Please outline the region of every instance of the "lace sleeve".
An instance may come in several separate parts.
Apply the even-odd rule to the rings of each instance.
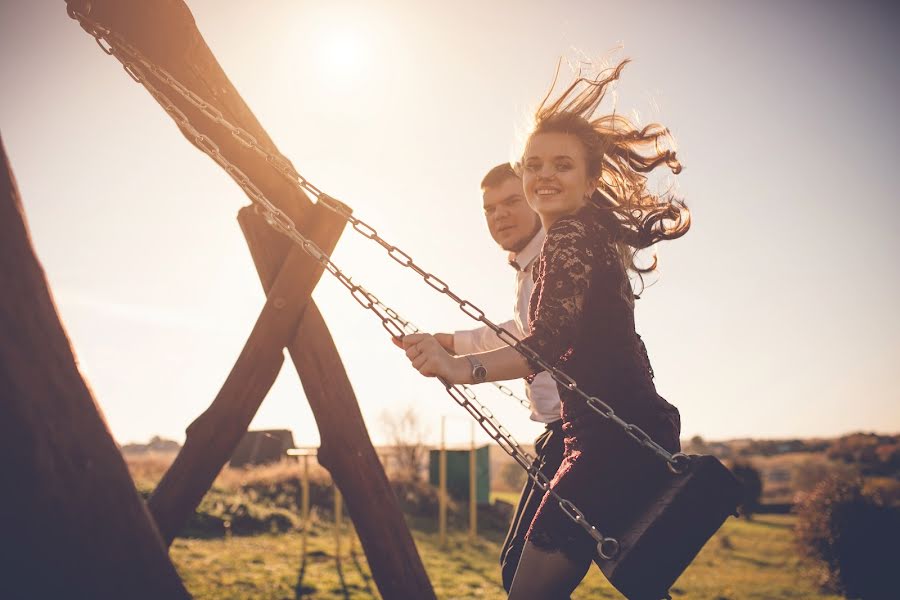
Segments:
[[[590,284],[594,252],[584,223],[578,219],[566,217],[557,221],[549,230],[537,265],[536,284],[530,303],[530,318],[531,334],[523,340],[524,344],[536,351],[541,358],[552,365],[557,366],[568,358],[583,311],[586,294]],[[532,361],[528,362],[534,374],[544,370]]]

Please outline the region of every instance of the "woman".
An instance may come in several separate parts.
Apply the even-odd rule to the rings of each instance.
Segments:
[[[648,192],[645,174],[664,164],[677,174],[681,168],[672,150],[664,148],[669,132],[656,124],[639,129],[617,114],[593,117],[610,84],[618,78],[627,60],[603,76],[578,79],[552,103],[547,96],[537,110],[534,129],[529,136],[521,162],[523,185],[528,202],[539,215],[547,234],[535,271],[536,285],[530,301],[530,334],[522,343],[575,380],[580,389],[607,402],[623,420],[638,426],[671,453],[679,451],[679,412],[656,393],[646,349],[634,329],[634,298],[627,272],[647,272],[634,264],[634,252],[661,240],[681,237],[690,227],[689,211],[680,201]],[[566,456],[551,484],[556,493],[575,504],[604,535],[616,537],[642,500],[653,495],[653,472],[666,468],[662,461],[597,413],[570,390],[560,387]],[[510,592],[509,598],[566,598],[582,579],[597,552],[593,540],[546,494],[526,537],[527,542]],[[531,376],[543,369],[510,347],[469,356],[450,357],[429,334],[407,335],[401,342],[414,367],[426,376],[439,376],[451,383],[505,380]]]

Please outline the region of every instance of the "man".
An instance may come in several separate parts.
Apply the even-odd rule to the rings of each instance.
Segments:
[[[529,301],[533,287],[532,270],[545,236],[538,216],[529,206],[525,198],[521,180],[509,164],[501,164],[489,171],[481,183],[485,218],[492,238],[501,248],[509,253],[509,263],[516,271],[516,297],[514,318],[500,325],[519,338],[527,336]],[[556,385],[548,373],[544,372],[536,376],[531,384],[526,383],[526,392],[531,404],[531,419],[545,424],[546,430],[535,441],[536,462],[547,477],[552,478],[561,463],[563,452],[563,434],[561,428],[560,401]],[[508,593],[524,546],[524,537],[543,496],[543,492],[529,479],[524,487],[501,552],[502,578],[504,587]],[[435,338],[449,352],[456,354],[470,354],[500,348],[506,344],[487,326],[471,330],[436,334]]]

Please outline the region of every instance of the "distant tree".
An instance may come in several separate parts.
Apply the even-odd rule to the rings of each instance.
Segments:
[[[900,474],[900,436],[888,436],[869,433],[855,433],[834,440],[827,451],[827,455],[830,459],[857,465],[864,475],[876,475],[891,476]]]
[[[742,496],[739,508],[740,513],[749,519],[751,519],[753,515],[758,509],[763,488],[762,478],[759,471],[751,463],[744,461],[735,461],[731,470],[742,486]]]
[[[699,435],[695,435],[689,440],[689,444],[691,452],[698,454],[708,454],[709,452],[707,445],[703,437]]]
[[[898,597],[894,577],[897,567],[896,543],[900,536],[900,507],[887,504],[878,496],[865,493],[862,480],[858,478],[850,480],[832,477],[822,482],[796,506],[798,521],[795,530],[800,550],[821,565],[821,581],[824,586],[853,598],[868,600],[885,600]]]
[[[386,411],[382,413],[381,418],[383,429],[394,450],[393,458],[395,467],[399,475],[413,481],[420,481],[423,477],[423,472],[428,450],[427,441],[429,430],[412,406],[408,406],[403,411],[398,413]]]
[[[891,443],[882,445],[876,447],[876,453],[880,474],[897,476],[900,472],[900,443]]]

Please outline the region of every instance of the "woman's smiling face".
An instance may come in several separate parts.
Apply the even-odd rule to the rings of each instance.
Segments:
[[[596,180],[587,174],[586,152],[583,145],[576,136],[567,133],[547,132],[534,135],[528,140],[522,162],[522,179],[526,198],[529,204],[540,216],[545,229],[562,216],[574,213],[582,207],[596,186]]]

